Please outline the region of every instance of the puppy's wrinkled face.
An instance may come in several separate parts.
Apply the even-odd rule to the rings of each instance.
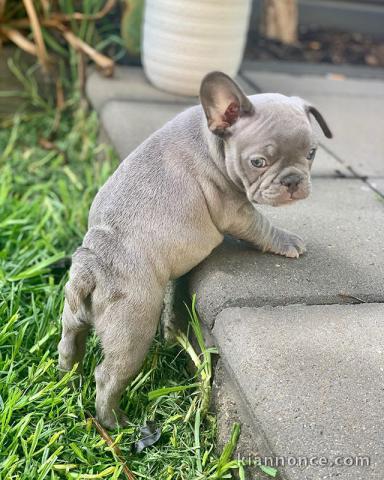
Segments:
[[[232,126],[230,134],[226,139],[225,160],[229,175],[236,184],[243,187],[250,202],[257,204],[265,204],[273,206],[288,204],[307,197],[311,190],[310,172],[317,148],[317,142],[308,117],[304,109],[301,99],[291,98],[276,94],[267,94],[249,97],[255,107],[253,115],[242,117]]]
[[[310,170],[316,153],[317,143],[310,120],[310,115],[314,116],[326,137],[331,138],[332,134],[323,117],[317,109],[299,97],[289,97],[279,94],[261,94],[247,97],[238,85],[229,77],[221,72],[212,72],[203,79],[200,91],[201,102],[206,116],[209,130],[214,134],[221,137],[224,147],[225,165],[228,175],[238,188],[244,190],[250,202],[254,204],[265,204],[273,206],[285,205],[307,197],[311,191]]]

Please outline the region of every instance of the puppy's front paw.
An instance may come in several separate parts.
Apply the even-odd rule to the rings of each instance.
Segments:
[[[267,251],[290,258],[297,258],[306,251],[305,244],[303,240],[298,235],[294,234],[282,229],[276,229],[272,242]]]

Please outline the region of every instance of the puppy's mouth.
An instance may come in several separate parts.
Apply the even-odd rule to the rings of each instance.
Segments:
[[[301,188],[293,192],[288,191],[287,189],[275,191],[268,189],[261,192],[257,192],[253,199],[253,203],[258,204],[267,205],[276,207],[290,205],[300,200],[304,199],[308,197],[310,193],[310,187],[309,185],[305,188]]]

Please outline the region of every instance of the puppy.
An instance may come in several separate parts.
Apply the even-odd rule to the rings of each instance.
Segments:
[[[68,282],[65,288],[65,302],[62,320],[62,336],[59,346],[59,368],[69,371],[77,361],[81,365],[85,350],[86,337],[90,327],[94,328],[101,341],[105,359],[96,367],[96,410],[98,419],[105,427],[113,429],[119,424],[124,425],[126,418],[119,408],[120,398],[130,380],[139,370],[155,335],[167,282],[186,273],[208,256],[222,241],[226,233],[245,240],[263,251],[294,258],[305,252],[304,243],[299,236],[273,226],[256,208],[261,204],[276,206],[288,204],[307,197],[311,190],[310,171],[317,145],[309,118],[312,113],[327,137],[333,136],[320,112],[300,98],[273,94],[246,96],[235,82],[222,72],[212,72],[203,79],[200,92],[201,105],[189,108],[159,129],[125,159],[95,197],[89,215],[89,227],[82,244],[74,254]]]

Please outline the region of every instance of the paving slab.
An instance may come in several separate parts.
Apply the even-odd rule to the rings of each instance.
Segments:
[[[103,127],[106,133],[115,147],[122,160],[151,134],[180,112],[188,108],[188,105],[150,101],[146,102],[113,100],[109,100],[101,110],[101,119]],[[324,177],[348,177],[353,176],[347,167],[337,160],[328,152],[320,148],[316,156],[313,169],[313,176]]]
[[[130,67],[116,66],[114,76],[112,77],[105,77],[97,71],[93,70],[89,73],[86,85],[86,93],[91,102],[93,107],[98,111],[110,100],[123,100],[154,102],[185,103],[191,103],[191,97],[177,95],[173,95],[155,88],[147,79],[142,68],[138,67]]]
[[[382,119],[384,115],[384,97],[374,97],[356,98],[340,97],[334,99],[320,95],[312,95],[311,98],[314,104],[319,106],[324,115],[330,122],[334,136],[333,140],[322,141],[332,153],[336,155],[347,165],[351,166],[356,173],[363,177],[384,176],[384,139]]]
[[[384,197],[384,178],[382,178],[368,177],[367,182],[372,188],[382,196]]]
[[[102,108],[101,115],[101,122],[104,129],[122,160],[150,135],[180,112],[188,108],[188,105],[172,104],[160,102],[138,102],[111,100]]]
[[[242,242],[228,239],[203,262],[189,274],[189,292],[197,294],[197,306],[201,317],[208,326],[212,326],[218,313],[223,309],[234,306],[244,306],[285,305],[297,303],[314,304],[327,304],[342,303],[346,298],[338,296],[345,293],[372,302],[384,302],[384,221],[384,201],[361,180],[317,178],[313,180],[313,192],[309,198],[290,206],[277,208],[270,207],[261,209],[274,224],[301,235],[307,246],[307,253],[297,259],[288,259],[277,255],[262,253]]]
[[[384,79],[384,68],[380,67],[370,67],[363,65],[350,65],[346,64],[340,65],[325,63],[310,63],[275,60],[256,60],[245,58],[241,67],[241,71],[251,71],[273,73],[283,73],[296,76],[307,75],[323,76],[331,74],[339,76],[341,75],[353,79]]]
[[[301,74],[274,72],[257,71],[253,70],[242,70],[242,76],[250,80],[265,92],[278,92],[290,95],[302,95],[310,96],[314,94],[334,97],[337,96],[343,96],[365,98],[375,96],[384,97],[384,81],[381,79],[350,78],[341,74],[333,73],[319,75]]]
[[[123,101],[127,100],[134,101],[156,102],[183,104],[194,104],[198,103],[197,97],[185,96],[173,94],[163,91],[153,86],[147,79],[142,68],[138,67],[132,67],[116,66],[114,76],[112,77],[105,77],[96,70],[90,70],[86,85],[86,93],[92,104],[95,109],[100,112],[103,106],[111,100],[116,100]],[[253,89],[239,77],[237,80],[245,91],[249,94],[253,93]]]
[[[255,430],[253,423],[253,419],[245,403],[239,393],[239,388],[233,379],[229,376],[221,358],[219,358],[214,369],[214,376],[212,386],[212,402],[211,407],[217,414],[217,436],[218,450],[222,451],[230,438],[234,423],[239,423],[241,426],[241,433],[235,450],[233,456],[235,458],[246,458],[259,455],[261,451],[268,452],[271,456],[273,453],[266,442],[264,435],[260,432]],[[271,477],[263,474],[261,470],[255,465],[246,465],[246,480],[271,480]]]
[[[326,150],[320,146],[317,150],[315,160],[314,159],[311,175],[315,178],[319,177],[338,178],[354,177],[353,172],[343,163],[337,159],[330,153]]]
[[[277,73],[258,72],[251,70],[244,70],[243,76],[265,92],[278,92],[290,95],[298,95],[314,103],[321,111],[329,123],[335,138],[331,140],[321,139],[322,143],[345,164],[351,166],[358,175],[365,177],[379,177],[384,176],[384,139],[382,121],[384,114],[384,81],[367,79],[350,79],[334,75],[326,76],[303,75],[299,76]]]
[[[213,331],[225,366],[232,375],[253,419],[253,429],[256,436],[263,436],[267,448],[261,446],[260,455],[276,457],[286,466],[279,468],[281,477],[290,480],[313,480],[337,478],[341,480],[382,480],[384,467],[383,444],[384,418],[382,414],[384,403],[383,387],[384,383],[384,304],[362,304],[349,306],[333,305],[314,306],[294,305],[284,307],[244,308],[226,309],[219,314]]]

